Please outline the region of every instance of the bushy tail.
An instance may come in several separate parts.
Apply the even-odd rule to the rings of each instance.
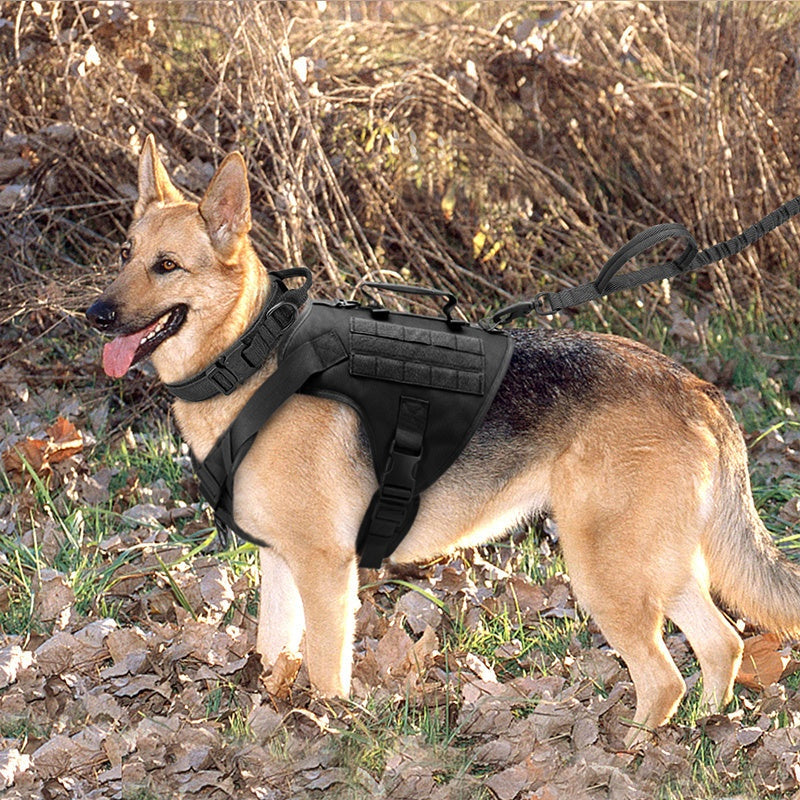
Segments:
[[[717,489],[716,505],[717,513],[711,525],[705,547],[712,588],[726,605],[763,629],[789,637],[800,636],[800,565],[793,563],[778,549],[759,516],[753,502],[743,442],[736,442],[736,446],[729,449],[725,455]]]

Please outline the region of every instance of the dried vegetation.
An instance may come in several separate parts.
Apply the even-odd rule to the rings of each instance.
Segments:
[[[348,292],[363,276],[389,270],[407,280],[447,286],[480,310],[507,299],[592,275],[608,254],[641,228],[671,219],[690,225],[702,247],[728,237],[798,192],[793,166],[797,161],[798,77],[793,39],[796,10],[791,4],[635,4],[619,6],[498,3],[462,11],[410,4],[363,4],[374,18],[342,21],[345,3],[321,11],[309,4],[106,4],[80,2],[3,4],[0,169],[4,273],[11,274],[13,292],[3,298],[3,319],[41,302],[72,310],[84,302],[94,266],[111,262],[130,209],[138,148],[145,132],[154,131],[176,180],[190,192],[199,192],[223,154],[236,147],[247,153],[254,193],[257,243],[268,268],[309,264],[328,293]],[[791,225],[747,253],[690,282],[726,308],[762,307],[791,319],[796,315],[796,226]]]

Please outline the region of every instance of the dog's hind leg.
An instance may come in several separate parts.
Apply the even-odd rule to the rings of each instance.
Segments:
[[[640,603],[633,603],[627,619],[617,616],[609,617],[602,611],[594,616],[609,643],[619,654],[626,663],[635,687],[637,703],[632,729],[626,737],[626,745],[631,746],[645,739],[649,730],[667,722],[675,712],[685,692],[685,683],[666,647],[662,637],[663,616],[647,605],[647,598],[640,598]]]
[[[282,650],[294,653],[299,652],[304,626],[304,615],[302,601],[293,577],[285,560],[275,549],[267,547],[260,548],[261,582],[256,650],[261,656],[265,664],[273,664]]]
[[[679,704],[685,691],[685,684],[665,645],[662,635],[664,616],[651,597],[624,568],[620,561],[603,565],[599,581],[597,572],[586,572],[581,563],[570,562],[568,545],[564,550],[570,575],[579,602],[589,610],[609,643],[619,654],[628,668],[636,691],[637,704],[632,728],[626,739],[627,746],[631,746],[645,739],[649,730],[655,728],[669,720]],[[562,544],[566,539],[560,526]]]
[[[637,702],[633,728],[625,740],[630,745],[646,739],[647,731],[666,723],[675,711],[685,691],[685,684],[664,643],[662,632],[667,601],[685,581],[689,571],[683,560],[684,543],[677,540],[674,506],[647,485],[637,484],[632,468],[621,462],[604,463],[600,455],[586,454],[576,448],[577,452],[565,454],[553,477],[552,507],[567,568],[578,600],[592,615],[609,643],[626,663],[635,687]]]
[[[667,607],[666,614],[681,630],[687,638],[701,666],[703,681],[702,704],[708,710],[714,712],[720,710],[731,698],[734,679],[741,661],[743,646],[741,638],[712,601],[706,583],[693,577],[690,583]]]

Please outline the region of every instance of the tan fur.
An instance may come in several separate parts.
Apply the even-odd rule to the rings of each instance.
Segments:
[[[780,558],[756,514],[750,494],[744,446],[730,412],[712,386],[669,366],[669,361],[639,345],[611,337],[602,345],[624,368],[602,380],[590,398],[580,398],[582,424],[543,423],[534,440],[521,434],[490,446],[472,441],[449,471],[423,495],[416,523],[393,556],[396,561],[424,559],[498,537],[516,522],[543,508],[551,512],[558,524],[563,551],[577,596],[628,665],[638,696],[632,741],[671,718],[684,692],[684,683],[661,638],[664,619],[670,619],[684,631],[701,663],[707,706],[715,709],[729,700],[743,645],[734,629],[712,602],[711,590],[764,626],[795,634],[800,627],[800,580],[797,569]],[[358,418],[348,406],[305,395],[295,395],[273,416],[259,434],[236,477],[235,513],[238,523],[272,545],[261,552],[262,584],[257,648],[268,663],[284,649],[298,649],[304,625],[307,664],[312,685],[326,696],[348,694],[357,586],[355,540],[363,512],[377,484],[360,440]],[[133,256],[104,296],[118,305],[123,323],[139,320],[143,325],[178,301],[190,306],[185,326],[151,355],[163,381],[179,381],[204,368],[243,332],[264,300],[267,278],[249,242],[249,195],[242,158],[234,154],[225,159],[199,206],[183,201],[158,160],[154,142],[149,138],[141,157],[138,201],[131,230]],[[202,459],[273,366],[271,362],[235,394],[198,403],[175,402],[175,414],[182,433],[196,455]],[[174,253],[186,269],[162,281],[147,269],[156,253]]]

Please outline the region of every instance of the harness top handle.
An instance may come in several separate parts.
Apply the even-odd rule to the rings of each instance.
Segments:
[[[630,289],[648,282],[668,279],[687,272],[703,268],[710,264],[738,253],[790,219],[800,213],[800,196],[796,196],[733,238],[709,247],[699,253],[697,243],[686,227],[678,223],[667,223],[654,226],[640,232],[608,259],[595,280],[579,286],[555,292],[540,292],[533,300],[519,302],[503,308],[481,321],[481,327],[492,329],[535,311],[539,316],[546,316],[608,295],[623,289]],[[621,275],[616,274],[627,262],[657,245],[672,238],[683,238],[687,245],[678,257],[667,262],[647,266],[635,271]]]
[[[452,312],[458,301],[456,296],[451,292],[434,288],[411,285],[365,281],[358,286],[377,306],[377,300],[369,290],[393,292],[417,295],[429,296],[446,300],[441,309],[444,314],[448,324],[460,324],[459,320],[452,320]]]

